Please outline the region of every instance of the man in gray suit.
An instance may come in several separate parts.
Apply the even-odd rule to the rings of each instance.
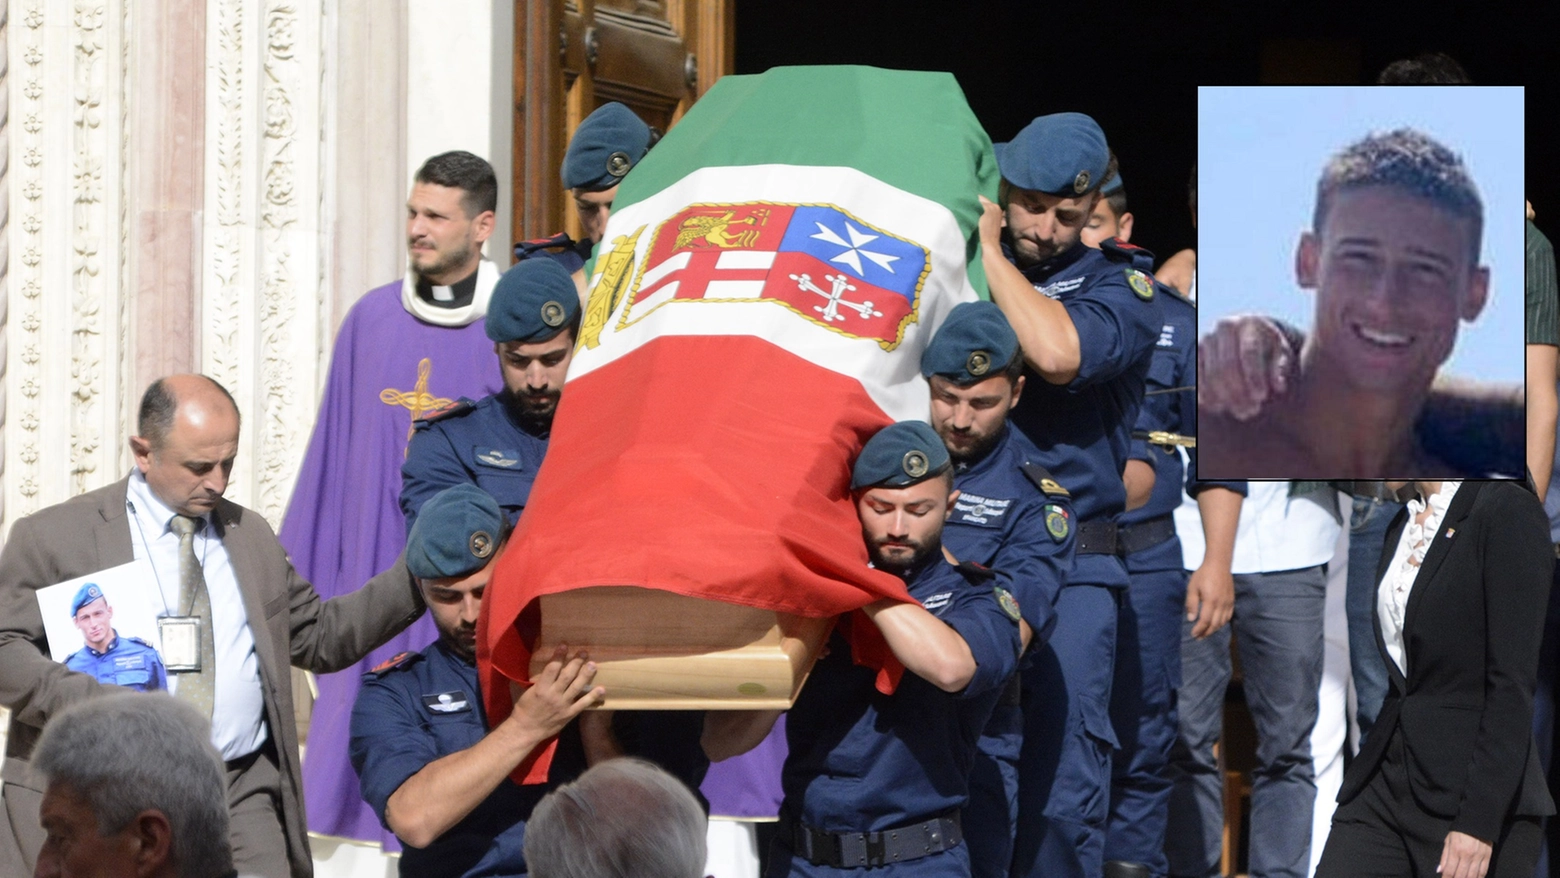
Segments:
[[[138,435],[129,439],[136,466],[127,478],[15,522],[0,557],[0,702],[12,710],[3,771],[3,799],[10,830],[0,824],[0,874],[31,873],[44,837],[37,818],[42,795],[26,761],[46,721],[66,705],[117,689],[51,660],[35,593],[40,588],[135,560],[148,562],[152,572],[144,585],[161,607],[159,626],[171,690],[212,720],[212,743],[225,760],[234,862],[240,872],[275,878],[313,874],[303,812],[299,756],[288,664],[325,674],[346,667],[410,624],[425,606],[402,560],[355,592],[325,601],[296,573],[268,523],[257,513],[222,498],[238,450],[239,412],[227,390],[203,375],[176,375],[153,382],[140,403]]]

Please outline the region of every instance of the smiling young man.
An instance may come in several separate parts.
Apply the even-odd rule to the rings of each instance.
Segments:
[[[1379,479],[1394,476],[1460,476],[1455,467],[1426,451],[1413,430],[1438,370],[1452,352],[1460,322],[1476,319],[1488,296],[1489,271],[1478,264],[1483,222],[1482,201],[1460,157],[1421,131],[1403,129],[1364,138],[1330,160],[1319,183],[1312,230],[1303,234],[1295,256],[1298,286],[1316,291],[1314,324],[1300,351],[1298,370],[1286,405],[1272,406],[1251,421],[1210,415],[1200,429],[1202,477]]]
[[[417,421],[406,455],[400,501],[410,531],[422,504],[440,490],[463,482],[477,485],[495,497],[513,524],[526,504],[533,481],[545,455],[552,422],[571,357],[581,308],[570,276],[555,260],[539,259],[517,263],[498,280],[486,318],[486,330],[498,358],[504,389],[477,402],[464,398]]]

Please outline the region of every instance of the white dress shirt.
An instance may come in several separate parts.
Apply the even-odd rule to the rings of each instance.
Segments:
[[[1406,677],[1407,672],[1403,630],[1406,607],[1426,553],[1438,534],[1449,504],[1462,481],[1442,481],[1438,492],[1426,500],[1412,499],[1407,503],[1408,517],[1392,559],[1378,587],[1377,606],[1382,636],[1389,656]],[[1415,521],[1428,506],[1430,512],[1422,523]]]
[[[1247,495],[1241,507],[1231,567],[1232,574],[1266,573],[1302,569],[1330,563],[1342,521],[1323,504],[1337,497],[1334,491],[1290,498],[1290,482],[1252,481],[1247,483]],[[1178,536],[1182,540],[1184,569],[1195,570],[1202,564],[1206,546],[1198,506],[1189,498],[1184,498],[1182,507],[1174,512]]]
[[[252,633],[230,557],[207,514],[194,538],[194,552],[200,560],[210,600],[216,661],[211,742],[227,762],[251,754],[263,744],[268,736],[259,666]],[[179,535],[168,526],[176,513],[154,495],[139,469],[131,474],[127,495],[134,558],[150,560],[162,598],[158,615],[184,615],[189,608],[178,605],[180,584],[179,563]],[[169,690],[176,693],[181,673],[168,672]]]

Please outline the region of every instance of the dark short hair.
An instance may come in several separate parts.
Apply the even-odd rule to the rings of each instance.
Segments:
[[[1189,207],[1195,214],[1197,207],[1197,165],[1194,160],[1191,170],[1188,186]]]
[[[154,448],[160,448],[175,419],[179,400],[168,387],[166,378],[159,378],[152,382],[142,396],[138,411],[137,434]],[[226,388],[210,377],[201,375],[224,396],[232,407],[236,417],[242,418],[238,406]]]
[[[1482,201],[1461,157],[1444,145],[1416,129],[1403,128],[1384,133],[1374,133],[1342,150],[1328,162],[1318,183],[1313,225],[1316,234],[1320,235],[1333,198],[1339,192],[1374,186],[1388,186],[1425,199],[1455,216],[1471,220],[1470,250],[1472,262],[1477,263],[1482,235]]]
[[[1388,65],[1378,76],[1377,84],[1471,84],[1471,78],[1456,60],[1440,52],[1425,52],[1412,58],[1397,60]]]
[[[1128,209],[1127,197],[1123,186],[1119,188],[1104,196],[1104,201],[1109,204],[1111,210],[1118,219],[1126,213]]]
[[[497,181],[492,166],[485,160],[469,152],[457,150],[440,154],[428,159],[418,170],[414,182],[461,189],[463,193],[461,204],[469,219],[489,211],[497,211]]]

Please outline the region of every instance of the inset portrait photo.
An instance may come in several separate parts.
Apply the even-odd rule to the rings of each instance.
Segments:
[[[37,590],[36,596],[52,658],[74,671],[90,674],[101,683],[112,684],[140,691],[167,690],[167,669],[158,648],[157,619],[161,610],[149,596],[158,593],[150,566],[143,559]]]
[[[1524,351],[1524,96],[1522,87],[1442,86],[1199,87],[1199,221],[1198,478],[1327,480],[1522,478],[1525,464]]]

